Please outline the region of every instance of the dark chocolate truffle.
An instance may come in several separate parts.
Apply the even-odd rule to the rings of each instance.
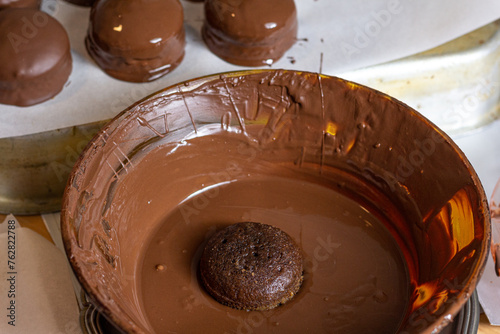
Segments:
[[[179,0],[136,0],[132,1],[114,0],[100,0],[92,7],[86,43],[87,50],[96,63],[109,75],[120,80],[135,82],[145,82],[155,80],[175,69],[180,63],[184,57],[185,35],[183,21],[183,9]]]
[[[0,10],[1,10],[9,8],[32,8],[39,9],[41,4],[41,0],[0,0]]]
[[[264,224],[251,222],[245,222],[228,226],[214,234],[208,241],[203,251],[199,266],[201,282],[209,294],[220,303],[237,309],[254,310],[264,310],[271,309],[290,300],[298,291],[302,282],[303,267],[301,253],[298,247],[288,234],[275,227]]]
[[[63,88],[72,70],[72,62],[69,39],[64,27],[56,20],[49,15],[36,9],[24,8],[12,8],[0,11],[0,103],[21,106],[28,106],[43,102],[57,95]]]
[[[226,61],[237,65],[248,66],[255,66],[270,65],[279,59],[296,41],[297,29],[297,17],[295,4],[293,0],[254,0],[250,1],[238,0],[205,0],[205,20],[202,30],[203,39],[211,51],[216,55]]]

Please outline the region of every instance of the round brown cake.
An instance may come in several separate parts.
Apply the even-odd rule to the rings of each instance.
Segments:
[[[0,103],[21,106],[28,106],[43,102],[57,95],[63,88],[72,70],[72,60],[69,39],[64,27],[55,19],[43,12],[33,8],[10,8],[0,12]]]
[[[95,61],[108,75],[121,80],[133,82],[142,82],[153,81],[170,72],[178,66],[184,57],[185,35],[183,23],[183,9],[179,0],[136,0],[132,1],[114,0],[100,0],[92,7],[89,26],[86,41],[86,46],[90,55]]]
[[[201,281],[208,293],[220,303],[236,309],[255,310],[267,310],[278,306],[290,300],[296,294],[300,287],[303,279],[303,268],[301,252],[290,236],[278,228],[265,224],[250,222],[245,222],[231,225],[219,231],[209,239],[204,249],[199,265]]]
[[[205,20],[202,30],[202,36],[209,49],[216,55],[226,61],[237,65],[248,66],[255,66],[270,65],[279,59],[296,42],[297,28],[297,15],[294,0],[254,0],[250,1],[236,0],[205,0]]]

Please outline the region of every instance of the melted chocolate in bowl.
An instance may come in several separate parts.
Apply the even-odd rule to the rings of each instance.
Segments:
[[[395,332],[404,317],[409,298],[409,281],[403,257],[396,243],[374,213],[336,191],[335,186],[325,174],[321,177],[302,174],[245,161],[249,156],[243,153],[232,155],[230,178],[217,172],[228,170],[226,157],[231,151],[238,152],[238,146],[243,143],[233,136],[211,135],[186,142],[189,146],[176,148],[175,170],[185,170],[187,164],[203,164],[207,153],[216,157],[210,165],[211,174],[195,174],[202,183],[212,184],[214,179],[221,178],[221,181],[189,198],[170,210],[159,222],[159,230],[153,233],[145,254],[141,271],[141,291],[145,311],[153,328],[159,333],[170,331],[189,333],[217,333],[234,331],[249,332],[249,328],[258,332],[304,333],[310,331],[317,333],[333,331],[340,333],[364,332],[385,333]],[[239,221],[259,221],[279,228],[295,239],[305,256],[305,276],[303,284],[295,298],[274,310],[247,312],[222,306],[203,290],[197,277],[197,266],[201,253],[200,247],[215,230]],[[159,159],[144,159],[138,168],[156,172],[167,167]],[[139,177],[126,180],[129,187],[137,187],[143,180]],[[169,177],[173,183],[181,176],[173,172]],[[165,185],[158,184],[145,199]],[[157,270],[157,265],[164,265],[164,270]],[[167,152],[163,151],[157,155],[163,157]]]
[[[479,180],[465,157],[448,137],[409,107],[378,92],[337,78],[289,71],[252,71],[202,78],[164,90],[131,107],[106,126],[85,151],[74,170],[65,193],[62,215],[63,238],[70,261],[83,287],[108,318],[127,332],[222,332],[367,332],[431,333],[446,326],[472,293],[483,268],[487,254],[490,230],[488,209]],[[216,230],[241,221],[256,221],[278,227],[291,236],[304,253],[304,282],[295,297],[284,305],[268,311],[240,311],[217,303],[201,287],[197,274],[199,257],[206,241]]]

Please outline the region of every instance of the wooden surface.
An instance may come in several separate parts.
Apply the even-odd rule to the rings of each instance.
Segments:
[[[54,242],[53,241],[49,233],[46,228],[41,216],[16,216],[16,218],[19,223],[22,227],[26,227],[36,232],[44,237],[48,240],[52,242]],[[0,223],[4,221],[6,217],[5,215],[0,215]]]
[[[478,333],[483,334],[500,334],[500,326],[491,326],[488,321],[488,320],[484,314],[481,314],[480,321],[480,323]]]
[[[21,226],[29,228],[40,234],[47,239],[52,242],[52,239],[45,226],[41,216],[15,216]],[[491,326],[488,320],[484,314],[481,314],[479,327],[478,334],[500,334],[500,326]],[[5,220],[6,216],[0,214],[0,223]]]

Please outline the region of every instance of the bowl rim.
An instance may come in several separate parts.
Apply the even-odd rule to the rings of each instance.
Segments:
[[[491,236],[491,220],[488,202],[482,183],[472,165],[464,153],[458,146],[445,132],[416,110],[403,102],[376,89],[335,76],[312,72],[281,69],[252,69],[248,70],[229,71],[202,76],[175,83],[146,96],[120,112],[107,123],[93,138],[83,150],[73,167],[63,194],[61,214],[61,231],[65,252],[77,280],[92,302],[101,313],[121,331],[125,333],[144,333],[142,329],[131,321],[127,322],[115,316],[102,300],[95,294],[91,286],[83,277],[83,269],[72,254],[74,247],[78,247],[73,239],[70,225],[68,208],[70,204],[70,193],[73,184],[78,177],[81,165],[85,163],[86,158],[92,150],[94,141],[99,138],[111,128],[120,124],[126,116],[134,112],[135,108],[155,97],[165,97],[177,92],[183,87],[191,87],[197,84],[203,84],[217,79],[237,77],[262,73],[293,73],[299,75],[315,75],[325,78],[333,78],[356,87],[374,92],[401,106],[408,112],[443,137],[463,162],[465,166],[470,173],[470,177],[479,197],[478,200],[483,204],[481,208],[484,219],[484,231],[485,239],[482,247],[482,251],[476,265],[476,274],[466,290],[462,289],[460,297],[465,294],[465,298],[458,298],[448,310],[448,311],[436,318],[434,322],[422,333],[434,333],[435,329],[439,331],[450,323],[472,294],[484,270],[490,250]]]

